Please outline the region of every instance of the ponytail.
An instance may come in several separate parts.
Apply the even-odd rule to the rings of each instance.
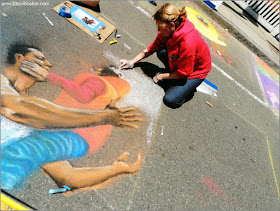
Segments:
[[[178,28],[180,25],[183,19],[187,17],[187,12],[184,6],[180,11],[175,5],[168,3],[166,4],[165,4],[152,16],[154,20],[161,21],[167,23],[174,22],[175,24],[175,28]]]
[[[180,11],[180,15],[178,15],[182,18],[187,18],[187,12],[185,7],[183,7]]]

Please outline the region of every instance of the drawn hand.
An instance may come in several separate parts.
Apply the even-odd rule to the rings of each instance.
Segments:
[[[139,117],[143,115],[140,115],[142,114],[135,112],[139,109],[135,107],[133,107],[117,108],[116,105],[119,101],[119,99],[115,100],[113,100],[109,106],[106,108],[108,109],[106,121],[107,122],[113,125],[118,126],[125,126],[139,129],[138,128],[140,127],[135,124],[132,124],[128,122],[133,122],[144,121],[144,119]]]
[[[117,171],[125,173],[132,173],[139,170],[142,162],[142,151],[139,151],[138,155],[138,159],[132,164],[128,164],[124,162],[127,161],[129,154],[128,152],[125,152],[114,162],[113,167],[114,167],[118,170]]]
[[[29,60],[26,60],[22,62],[20,68],[23,72],[27,73],[35,78],[39,81],[45,81],[47,76],[49,72],[49,71],[42,67],[38,64],[34,62]]]

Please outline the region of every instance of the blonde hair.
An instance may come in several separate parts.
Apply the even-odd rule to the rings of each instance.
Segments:
[[[176,28],[181,24],[182,20],[182,19],[187,17],[187,13],[184,6],[180,11],[177,6],[176,6],[172,4],[168,3],[166,4],[165,4],[152,16],[154,20],[161,21],[167,23],[174,22],[176,27]]]

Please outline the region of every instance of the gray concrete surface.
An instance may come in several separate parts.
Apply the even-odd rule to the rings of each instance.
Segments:
[[[228,46],[218,50],[224,57],[233,60],[230,66],[217,56],[212,55],[213,67],[207,79],[217,85],[219,90],[217,98],[198,92],[193,99],[175,111],[161,104],[160,109],[155,115],[156,121],[152,129],[152,138],[150,143],[146,144],[146,133],[148,122],[142,124],[142,129],[137,131],[129,129],[114,129],[112,136],[100,151],[93,155],[88,155],[77,161],[73,161],[74,166],[98,166],[109,165],[124,151],[129,150],[131,154],[130,162],[135,159],[139,148],[143,148],[144,160],[140,171],[135,174],[115,179],[105,188],[74,193],[70,196],[48,194],[48,189],[56,187],[55,183],[40,172],[35,172],[19,192],[11,192],[12,195],[39,210],[279,210],[279,194],[275,180],[275,174],[279,180],[279,113],[257,101],[256,98],[266,101],[262,93],[262,88],[256,77],[256,72],[252,60],[259,51],[252,51],[242,42],[229,33],[230,40],[222,39]],[[125,1],[100,1],[100,15],[117,27],[118,31],[122,36],[115,45],[109,45],[109,41],[113,39],[113,34],[101,45],[82,31],[50,10],[62,1],[49,1],[48,7],[16,7],[6,6],[1,8],[1,50],[3,59],[8,45],[19,40],[40,45],[46,56],[53,63],[52,71],[65,77],[72,79],[90,68],[117,63],[116,59],[132,58],[152,42],[157,33],[154,22],[149,18],[164,2],[157,1],[158,6],[154,6],[145,1],[132,3]],[[41,83],[32,87],[29,94],[53,101],[61,91],[47,83]],[[145,94],[151,97],[150,104],[157,104],[163,95],[162,90],[155,88],[155,94],[146,90]],[[209,19],[217,20],[201,6],[195,4],[199,12]],[[44,11],[56,26],[51,27],[40,13]],[[163,66],[154,55],[144,61]],[[133,70],[148,80],[139,67]],[[175,1],[179,7],[186,6],[185,1]],[[217,47],[216,43],[206,40],[210,47]],[[274,172],[271,164],[269,149],[274,163]],[[206,101],[212,102],[213,108],[207,106]],[[224,73],[235,79],[231,81]],[[145,89],[139,85],[139,89]],[[237,83],[242,85],[243,90]]]

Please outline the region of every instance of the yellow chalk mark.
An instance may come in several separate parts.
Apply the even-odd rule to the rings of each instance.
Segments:
[[[212,41],[218,44],[223,46],[227,46],[227,44],[218,39],[219,37],[219,35],[216,30],[214,26],[202,15],[192,8],[188,7],[185,7],[185,8],[187,12],[187,18],[194,24],[196,29],[206,37]]]
[[[264,132],[254,125],[241,116],[226,105],[224,104],[222,104],[237,115],[242,119],[246,121],[247,123],[251,125],[265,135],[267,139],[268,150],[270,158],[270,160],[271,164],[274,177],[274,178],[276,185],[278,196],[279,198],[280,196],[279,187],[276,174],[274,167],[273,160],[269,144],[268,138],[265,132]]]
[[[2,206],[1,211],[5,206],[5,209],[12,210],[31,210],[27,208],[14,201],[8,197],[1,193],[1,208]]]
[[[272,156],[271,152],[268,137],[267,140],[268,150],[269,152],[270,160],[273,172],[276,185],[278,194],[278,197],[280,197],[279,187],[276,174],[274,167]]]

